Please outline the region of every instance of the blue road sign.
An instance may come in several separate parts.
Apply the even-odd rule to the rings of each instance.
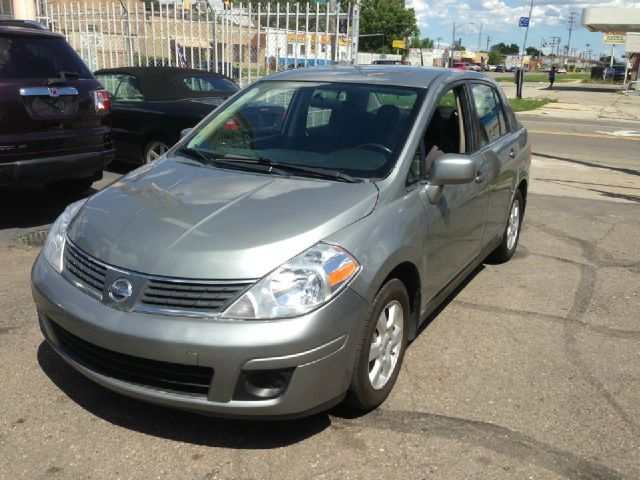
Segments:
[[[519,27],[528,27],[529,25],[529,17],[520,17],[519,22]]]

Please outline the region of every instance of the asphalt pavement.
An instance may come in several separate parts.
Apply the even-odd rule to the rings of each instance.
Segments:
[[[640,471],[640,168],[639,141],[599,136],[598,131],[640,130],[640,124],[559,123],[521,116],[533,139],[532,179],[519,251],[507,265],[481,265],[432,317],[409,348],[394,392],[379,410],[357,417],[340,408],[302,420],[273,423],[221,420],[154,406],[120,396],[93,384],[64,364],[41,338],[30,293],[29,270],[39,250],[14,241],[21,234],[46,227],[71,199],[55,197],[41,187],[5,189],[0,195],[4,207],[0,228],[0,295],[3,314],[0,319],[0,479],[152,479],[293,479],[316,478],[365,479],[640,479]],[[97,188],[119,177],[120,170],[108,174]]]

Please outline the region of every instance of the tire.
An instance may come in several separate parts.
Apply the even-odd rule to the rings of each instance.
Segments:
[[[143,152],[143,163],[147,164],[155,161],[161,156],[168,151],[169,147],[166,142],[158,139],[151,139],[145,146]]]
[[[82,178],[78,178],[66,179],[48,183],[45,183],[46,187],[59,194],[70,196],[78,196],[90,189],[94,181],[94,177],[86,177]]]
[[[517,189],[509,209],[509,214],[503,234],[502,242],[488,257],[489,260],[496,263],[504,263],[511,259],[515,252],[518,244],[524,212],[524,202],[520,191]]]
[[[390,279],[380,290],[374,299],[369,309],[369,315],[365,323],[359,344],[350,386],[345,399],[345,404],[358,410],[365,411],[373,410],[385,401],[394,386],[401,367],[407,344],[407,337],[410,315],[409,298],[404,284],[399,279]],[[393,322],[388,338],[380,332],[380,322],[385,322]],[[370,361],[370,354],[374,354],[373,344],[382,344],[382,353]],[[400,313],[403,317],[391,319],[390,310],[394,309],[393,315]],[[374,370],[382,372],[377,376],[377,382]],[[393,334],[400,326],[401,332]],[[385,369],[389,371],[384,375]]]

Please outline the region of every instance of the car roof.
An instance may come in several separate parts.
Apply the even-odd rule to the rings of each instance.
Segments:
[[[481,73],[443,68],[385,65],[356,65],[353,66],[310,67],[295,69],[279,72],[264,78],[260,81],[270,80],[281,81],[305,81],[362,83],[423,88],[427,88],[434,82],[442,82],[452,77],[463,78],[488,79],[489,77]]]
[[[204,70],[173,67],[161,67],[129,67],[102,69],[94,72],[94,75],[115,74],[124,74],[134,76],[139,80],[145,100],[152,101],[178,100],[187,98],[206,97],[216,96],[209,92],[197,92],[190,89],[182,82],[186,78],[196,76],[201,76],[223,78],[231,81],[235,84],[232,79],[222,74],[217,73]]]
[[[16,36],[23,36],[43,38],[64,38],[61,34],[57,33],[47,30],[36,28],[31,26],[27,27],[11,25],[0,25],[0,35],[7,36],[7,35]]]

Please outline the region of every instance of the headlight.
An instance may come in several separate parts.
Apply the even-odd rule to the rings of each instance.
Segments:
[[[67,206],[63,213],[60,215],[52,226],[48,234],[43,247],[42,253],[51,266],[59,272],[62,272],[63,266],[63,254],[65,243],[67,229],[70,223],[87,200],[88,199],[84,198]]]
[[[222,317],[238,319],[270,319],[297,316],[313,310],[333,297],[348,284],[361,267],[354,258],[340,247],[319,243],[290,260],[259,281],[224,312]]]

